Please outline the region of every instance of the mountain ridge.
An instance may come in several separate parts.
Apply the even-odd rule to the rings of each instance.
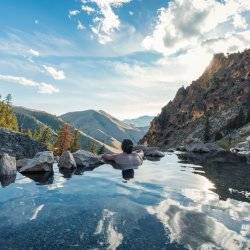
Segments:
[[[140,141],[142,143],[155,146],[159,146],[165,148],[175,147],[194,139],[212,142],[217,141],[219,142],[228,137],[250,121],[250,49],[243,52],[226,55],[222,54],[216,54],[202,75],[198,79],[194,81],[186,88],[183,87],[178,90],[173,100],[163,107],[161,112],[152,122],[148,132]]]

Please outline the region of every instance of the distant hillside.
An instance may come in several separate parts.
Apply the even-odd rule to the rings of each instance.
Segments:
[[[33,110],[22,107],[14,107],[14,109],[18,122],[20,128],[23,129],[30,129],[34,131],[35,130],[40,126],[46,126],[50,128],[53,134],[57,134],[58,130],[62,127],[65,122],[61,118],[43,111],[41,111]],[[113,151],[111,147],[101,142],[90,136],[82,131],[80,131],[81,136],[80,140],[82,149],[89,149],[91,145],[94,141],[97,147],[105,146],[108,150]]]
[[[39,126],[43,125],[47,126],[56,133],[63,125],[64,123],[61,119],[56,116],[43,111],[39,111],[26,108],[22,107],[14,107],[14,111],[17,117],[19,126],[23,129],[30,129],[34,130],[38,128]]]
[[[141,143],[146,143],[150,145],[155,145],[164,148],[174,147],[193,139],[197,139],[201,141],[210,142],[216,141],[226,149],[239,140],[243,140],[249,134],[250,120],[250,51],[249,49],[241,53],[236,53],[225,56],[224,54],[216,54],[210,64],[200,78],[192,82],[192,84],[186,88],[183,87],[179,89],[174,99],[167,104],[162,110],[161,114],[152,121],[150,128],[148,132],[141,141]]]
[[[85,111],[73,112],[67,113],[61,116],[62,119],[70,123],[77,128],[83,131],[87,134],[106,144],[110,145],[116,148],[120,146],[120,142],[124,139],[127,138],[131,139],[136,144],[140,138],[144,135],[144,131],[131,125],[125,123],[115,118],[104,111],[87,110]]]
[[[126,119],[122,121],[133,126],[138,127],[149,127],[152,120],[153,120],[154,116],[142,116],[137,118],[131,119]]]

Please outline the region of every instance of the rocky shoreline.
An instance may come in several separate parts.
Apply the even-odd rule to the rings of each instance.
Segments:
[[[52,151],[44,151],[38,152],[31,158],[27,158],[17,159],[13,156],[11,156],[7,153],[0,153],[0,179],[2,179],[1,184],[3,181],[3,186],[7,185],[7,183],[15,181],[15,177],[18,172],[24,175],[31,174],[40,174],[53,173],[54,169],[54,164],[57,164],[58,168],[63,171],[81,169],[93,169],[97,167],[106,163],[102,158],[101,155],[97,155],[85,150],[79,150],[71,154],[71,151],[66,151],[59,157],[54,155]],[[141,145],[137,145],[139,146],[135,146],[134,150],[143,150],[144,152],[145,158],[149,157],[158,158],[164,157],[164,153],[160,151],[155,147],[148,147]]]

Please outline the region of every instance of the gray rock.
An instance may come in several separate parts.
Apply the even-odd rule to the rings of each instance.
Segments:
[[[38,152],[33,159],[23,159],[18,161],[17,164],[19,172],[23,173],[26,172],[51,172],[53,171],[53,167],[54,159],[53,152],[49,151],[45,151],[41,152]]]
[[[44,146],[33,140],[29,137],[23,134],[5,129],[1,128],[0,129],[0,154],[6,153],[18,159],[25,158],[32,158],[37,152],[46,150],[48,149]]]
[[[160,151],[158,147],[150,147],[143,145],[137,145],[136,147],[135,145],[133,149],[136,150],[142,150],[144,152],[144,156],[149,157],[164,157],[165,155],[164,153]]]
[[[233,148],[230,149],[230,151],[239,155],[245,156],[247,160],[247,163],[250,164],[250,136],[246,138],[246,141],[239,143]]]
[[[0,175],[15,175],[16,173],[16,161],[15,157],[12,157],[5,153],[0,156]]]
[[[74,158],[71,152],[69,151],[65,151],[61,156],[59,159],[58,163],[58,167],[60,168],[67,169],[71,169],[76,168],[76,163]]]
[[[90,152],[83,150],[79,150],[74,153],[73,152],[73,156],[75,160],[77,166],[82,167],[91,167],[104,164],[104,161],[98,156]]]
[[[219,152],[223,152],[224,150],[215,143],[205,143],[199,142],[197,143],[193,143],[186,145],[185,144],[185,148],[187,152],[202,153],[206,153]]]

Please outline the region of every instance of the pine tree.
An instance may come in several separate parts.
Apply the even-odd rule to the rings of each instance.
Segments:
[[[93,154],[97,154],[97,147],[95,141],[92,141],[90,147],[90,152],[95,153]]]
[[[205,115],[205,119],[204,130],[204,142],[208,142],[210,138],[210,131],[209,116],[207,115]]]
[[[244,125],[245,119],[244,110],[243,112],[242,106],[239,110],[238,117],[237,115],[236,121],[236,125],[235,123],[236,128],[239,128]]]
[[[12,101],[11,95],[9,95],[4,99],[6,100],[2,100],[0,96],[0,127],[6,128],[11,130],[18,131],[18,125],[17,120],[12,107],[11,104],[11,99]]]
[[[99,155],[104,154],[105,148],[103,144],[98,150],[97,153]]]
[[[77,129],[76,131],[75,129],[72,141],[70,148],[71,153],[72,152],[75,152],[80,149],[80,133]]]
[[[22,133],[26,134],[28,136],[33,139],[33,133],[31,129],[27,129],[26,131],[22,131]]]
[[[50,128],[46,127],[44,128],[43,128],[41,132],[41,136],[39,142],[45,145],[49,148],[51,143],[52,137],[52,133]]]
[[[54,146],[54,151],[55,155],[61,156],[64,151],[69,150],[71,145],[73,136],[71,130],[71,126],[69,124],[65,123],[58,133],[58,137],[56,142]]]

